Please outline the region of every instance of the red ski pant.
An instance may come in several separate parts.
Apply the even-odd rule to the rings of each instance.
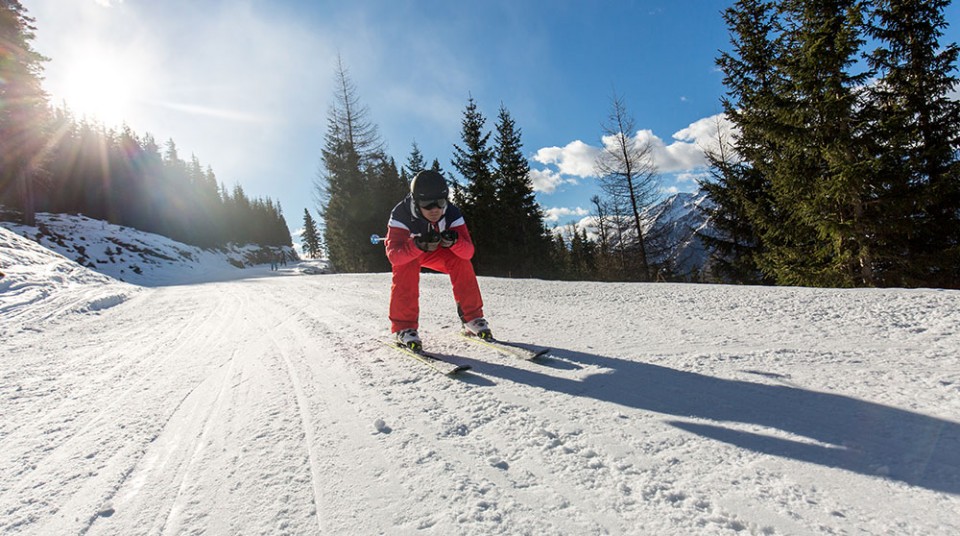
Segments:
[[[483,316],[481,295],[476,275],[471,260],[460,258],[447,248],[440,248],[410,262],[392,267],[392,282],[389,314],[392,332],[397,332],[407,328],[418,329],[419,315],[419,284],[421,267],[448,274],[451,280],[454,297],[463,321],[467,322]]]

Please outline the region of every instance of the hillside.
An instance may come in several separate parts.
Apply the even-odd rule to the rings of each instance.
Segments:
[[[576,283],[480,278],[488,317],[500,338],[554,348],[550,356],[535,363],[513,360],[461,340],[447,278],[425,273],[422,282],[422,334],[428,346],[474,368],[456,379],[435,374],[385,345],[389,274],[300,276],[293,266],[274,273],[264,266],[233,271],[234,279],[189,284],[196,272],[173,264],[155,269],[165,286],[139,287],[107,278],[0,228],[0,321],[3,348],[0,370],[0,534],[565,534],[957,534],[960,523],[960,292],[936,290],[850,290],[689,285]],[[81,301],[97,290],[119,296],[96,307],[61,308],[63,303]],[[18,303],[12,298],[27,283],[45,288],[44,295]]]

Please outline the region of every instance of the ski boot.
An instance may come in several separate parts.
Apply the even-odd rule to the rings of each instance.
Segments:
[[[400,331],[396,333],[396,337],[398,345],[409,348],[414,351],[418,351],[422,350],[422,343],[419,337],[416,329],[409,328]]]
[[[477,318],[468,322],[464,323],[464,326],[466,333],[485,340],[489,340],[493,339],[492,333],[486,320],[482,318]]]

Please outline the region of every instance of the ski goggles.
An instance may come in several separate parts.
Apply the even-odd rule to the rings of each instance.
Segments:
[[[417,203],[419,207],[426,210],[430,210],[438,208],[442,209],[446,208],[447,204],[447,198],[442,198],[440,199],[436,199],[418,200]]]

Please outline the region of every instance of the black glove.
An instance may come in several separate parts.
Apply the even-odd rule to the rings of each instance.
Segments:
[[[441,240],[439,245],[442,247],[448,248],[452,246],[457,242],[458,238],[458,232],[452,229],[448,229],[440,233]]]
[[[441,235],[435,231],[431,230],[425,234],[418,236],[414,238],[414,244],[420,249],[426,252],[431,252],[435,250],[439,247],[441,240]]]

